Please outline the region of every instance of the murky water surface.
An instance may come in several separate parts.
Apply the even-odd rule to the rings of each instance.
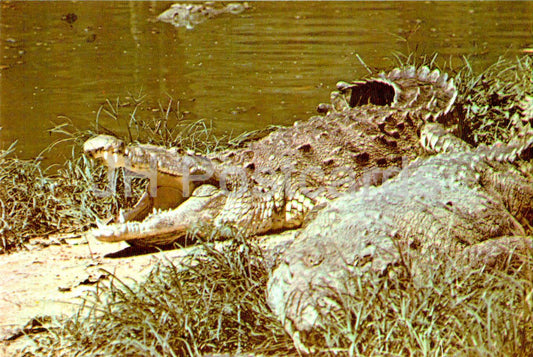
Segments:
[[[190,30],[150,21],[172,2],[4,2],[0,3],[0,148],[5,148],[16,139],[19,158],[33,158],[57,137],[47,132],[53,125],[70,120],[83,130],[94,123],[99,109],[106,100],[125,102],[128,95],[142,92],[157,116],[158,101],[166,106],[170,97],[180,102],[180,109],[191,119],[205,118],[211,121],[217,133],[237,133],[274,124],[287,124],[314,114],[316,105],[327,100],[337,81],[357,79],[367,73],[355,55],[359,56],[371,67],[391,67],[394,52],[439,53],[441,58],[460,66],[463,55],[478,69],[484,68],[502,55],[519,55],[522,49],[533,47],[533,2],[267,2],[253,3],[251,9],[239,15],[225,15],[205,22]],[[101,123],[112,128],[117,126],[110,117],[101,115]],[[76,14],[77,20],[69,24],[66,14]],[[47,160],[62,162],[61,154]]]

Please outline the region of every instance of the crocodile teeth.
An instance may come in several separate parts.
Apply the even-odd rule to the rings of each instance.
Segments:
[[[293,216],[291,212],[289,211],[287,211],[286,214],[286,221],[289,222],[292,220]]]
[[[141,226],[139,223],[140,222],[127,222],[124,226],[123,224],[124,229],[122,230],[126,231],[123,233],[138,233],[142,231]]]
[[[288,212],[290,212],[292,208],[292,201],[289,201],[286,205],[285,210]]]
[[[126,221],[125,215],[125,211],[121,208],[119,211],[118,222],[121,223],[125,223]]]
[[[303,204],[306,210],[306,211],[310,211],[314,206],[312,201],[310,199],[306,198],[306,200],[304,200]]]
[[[437,151],[436,146],[438,142],[439,138],[437,135],[431,135],[429,138],[431,148]]]
[[[97,218],[96,221],[96,222],[98,229],[103,229],[107,227],[107,225],[101,221],[101,220]]]

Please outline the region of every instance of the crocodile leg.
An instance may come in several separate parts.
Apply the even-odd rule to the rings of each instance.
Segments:
[[[482,172],[480,179],[481,185],[488,191],[499,197],[511,215],[515,217],[522,226],[529,232],[533,232],[533,186],[531,181],[521,176],[519,171],[513,167],[507,168],[507,170],[502,169],[500,163],[491,163],[492,168],[499,168],[499,171],[489,170]]]
[[[525,261],[524,257],[533,252],[533,236],[508,236],[488,240],[465,248],[461,253],[461,257],[465,259],[471,264],[475,266],[486,266],[495,269],[499,266],[505,266],[511,257],[512,263],[516,263],[518,266]]]

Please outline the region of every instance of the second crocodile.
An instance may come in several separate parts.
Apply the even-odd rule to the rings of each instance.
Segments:
[[[361,290],[357,287],[383,276],[394,282],[407,271],[409,280],[419,285],[430,281],[428,268],[450,261],[456,262],[456,269],[485,266],[490,269],[505,266],[512,259],[518,266],[533,253],[533,178],[531,174],[522,172],[510,163],[501,163],[494,159],[494,151],[500,151],[501,147],[483,147],[473,150],[455,145],[453,137],[446,147],[456,149],[428,158],[419,158],[391,180],[378,187],[365,188],[330,202],[299,232],[294,241],[284,252],[268,284],[267,298],[269,305],[282,322],[301,352],[314,352],[308,346],[322,342],[324,331],[334,321],[342,320],[349,308],[343,308],[343,300]],[[441,138],[433,139],[440,128],[423,133],[424,142],[444,144]],[[523,141],[533,145],[533,132]]]

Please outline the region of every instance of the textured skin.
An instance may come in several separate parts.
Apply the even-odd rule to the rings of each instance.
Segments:
[[[306,337],[311,338],[314,330],[319,327],[328,313],[336,309],[335,298],[339,294],[349,294],[353,276],[369,277],[368,271],[383,273],[404,261],[411,262],[411,275],[421,280],[419,266],[431,264],[442,252],[448,252],[457,257],[461,254],[468,260],[482,264],[494,264],[515,249],[524,253],[533,248],[533,236],[523,238],[533,221],[533,179],[517,170],[510,164],[496,162],[486,158],[489,151],[479,150],[442,154],[428,158],[420,158],[403,170],[398,176],[378,187],[372,187],[348,194],[331,202],[302,230],[293,243],[284,253],[268,284],[267,300],[271,308],[281,320],[302,352],[311,352],[305,348]]]
[[[85,143],[86,152],[96,157],[103,157],[111,167],[124,166],[134,171],[156,174],[167,178],[164,185],[155,185],[156,198],[146,195],[126,220],[144,220],[110,225],[90,232],[99,239],[111,241],[126,240],[139,245],[164,245],[183,237],[191,229],[202,235],[205,227],[234,227],[246,235],[260,234],[275,230],[298,227],[308,221],[291,245],[280,243],[271,262],[279,261],[268,284],[267,298],[270,306],[284,324],[301,352],[310,352],[304,344],[337,307],[334,296],[350,293],[353,276],[372,277],[368,272],[385,273],[407,260],[415,279],[424,279],[422,266],[431,264],[444,253],[464,259],[466,263],[496,265],[513,253],[527,253],[533,249],[532,229],[533,219],[533,177],[510,163],[529,164],[533,155],[533,131],[527,123],[515,133],[509,143],[473,148],[456,136],[462,129],[456,125],[453,105],[457,92],[452,82],[438,72],[424,68],[396,70],[373,80],[353,83],[338,82],[338,92],[332,93],[331,104],[318,106],[324,115],[274,132],[262,139],[248,143],[244,148],[217,153],[205,157],[146,145],[125,146],[117,139],[98,137]],[[181,195],[160,201],[174,203],[178,208],[144,217],[147,208],[161,208],[157,198],[172,189],[184,193],[184,186],[194,193],[190,199]],[[403,163],[405,167],[398,176],[378,187],[368,187],[383,182],[383,169],[393,177]],[[439,154],[429,158],[419,158],[409,165],[404,164],[419,156],[421,152]],[[188,186],[186,176],[198,178]]]
[[[221,229],[223,235],[230,235],[234,228],[246,236],[299,227],[309,211],[318,204],[369,184],[379,184],[386,178],[395,174],[401,166],[419,156],[421,152],[418,134],[426,122],[440,122],[453,130],[454,118],[452,111],[457,92],[452,80],[437,70],[430,72],[427,67],[400,69],[370,80],[352,83],[338,82],[339,92],[332,92],[332,104],[319,106],[325,116],[316,116],[287,128],[280,128],[262,139],[248,143],[244,148],[216,153],[206,156],[188,154],[149,145],[133,145],[126,147],[116,139],[100,136],[87,141],[84,146],[86,152],[95,157],[103,157],[110,167],[124,166],[133,171],[157,177],[157,184],[152,185],[150,192],[157,193],[156,197],[145,197],[133,211],[125,215],[123,221],[140,221],[152,208],[165,209],[183,204],[186,194],[202,184],[211,184],[223,193],[213,192],[219,210],[212,208],[210,217],[199,217],[197,211],[191,212],[187,221],[201,220],[209,226]],[[170,213],[156,225],[157,215],[147,218],[146,223],[119,223],[91,231],[92,236],[107,242],[125,240],[138,245],[168,244],[186,234],[180,209],[172,221]],[[155,244],[152,238],[158,234],[157,229],[167,237],[166,242],[159,238]],[[172,191],[179,192],[174,195],[165,194]]]
[[[169,23],[177,27],[186,27],[187,29],[191,29],[195,26],[206,21],[207,20],[225,13],[238,14],[250,7],[247,3],[230,3],[226,5],[219,6],[219,4],[213,3],[200,4],[184,3],[173,4],[173,5],[158,16],[156,20]]]

